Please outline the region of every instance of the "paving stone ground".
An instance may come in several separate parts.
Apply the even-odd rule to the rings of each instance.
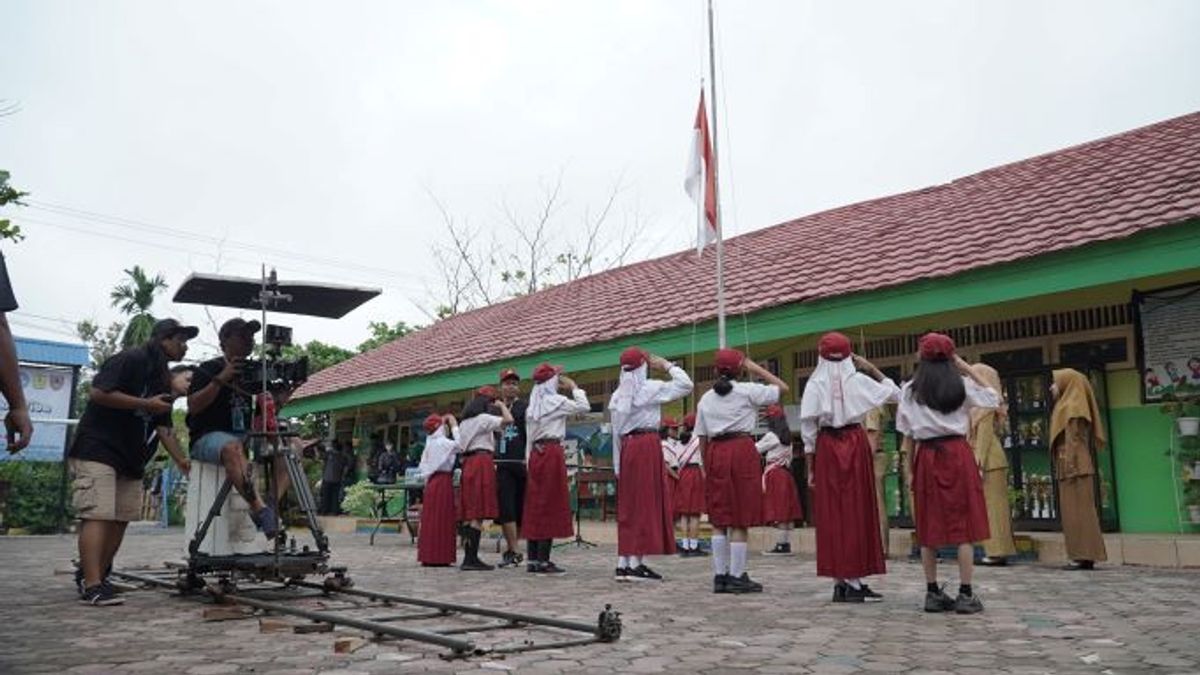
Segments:
[[[75,547],[71,536],[0,538],[0,673],[90,673],[135,672],[195,675],[230,673],[320,673],[324,674],[495,671],[530,673],[716,673],[752,671],[766,673],[1200,673],[1200,610],[1196,603],[1200,572],[1124,567],[1070,573],[1029,564],[979,570],[975,585],[987,607],[982,616],[927,615],[919,611],[924,585],[919,565],[906,561],[889,562],[889,574],[872,582],[887,598],[878,605],[831,604],[829,582],[816,577],[812,559],[752,556],[750,571],[768,587],[763,595],[713,596],[708,559],[663,558],[652,563],[668,580],[660,584],[615,584],[611,579],[614,549],[559,549],[555,558],[570,571],[565,577],[545,578],[511,570],[477,573],[416,567],[414,547],[403,538],[390,535],[369,548],[364,535],[332,535],[336,563],[348,565],[359,587],[593,622],[606,602],[623,613],[624,633],[619,642],[499,657],[446,661],[432,648],[411,643],[369,643],[350,654],[333,653],[336,637],[362,635],[348,628],[325,634],[261,633],[257,618],[207,623],[200,618],[207,605],[149,590],[130,593],[123,607],[90,608],[77,603],[68,571]],[[155,566],[180,556],[182,531],[133,530],[117,562],[122,567]],[[481,645],[507,643],[533,634],[505,631],[476,638]],[[414,626],[445,627],[456,622],[442,619]],[[941,573],[956,583],[954,568],[944,563]]]

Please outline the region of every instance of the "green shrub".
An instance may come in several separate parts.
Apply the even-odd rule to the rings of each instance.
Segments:
[[[351,515],[361,518],[373,518],[377,517],[378,496],[369,481],[363,480],[348,487],[342,503],[342,509]]]
[[[59,531],[60,521],[59,514],[63,467],[61,463],[9,460],[0,463],[0,480],[9,483],[8,494],[4,509],[3,523],[9,528],[21,528],[36,534],[53,533]],[[61,523],[70,522],[74,517],[70,499],[65,499],[66,513]]]

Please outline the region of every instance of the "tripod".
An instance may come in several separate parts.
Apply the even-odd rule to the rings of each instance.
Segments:
[[[591,471],[597,468],[593,467],[578,465],[573,466],[567,465],[571,468],[575,468],[576,472],[574,477],[575,487],[573,503],[575,523],[575,535],[573,539],[553,545],[554,548],[558,548],[573,545],[578,548],[594,548],[598,546],[596,543],[584,539],[582,535],[581,524],[581,509],[579,503],[579,495],[582,483],[579,479],[580,472],[585,471]]]

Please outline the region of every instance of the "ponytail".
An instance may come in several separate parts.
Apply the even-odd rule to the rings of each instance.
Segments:
[[[733,375],[726,372],[720,372],[718,375],[718,380],[713,386],[713,390],[720,396],[726,396],[733,388]]]

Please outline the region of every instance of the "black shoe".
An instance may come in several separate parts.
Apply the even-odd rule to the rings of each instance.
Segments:
[[[520,563],[519,555],[512,551],[505,551],[502,556],[502,558],[498,566],[500,568],[514,567]]]
[[[852,603],[877,602],[882,601],[882,596],[870,590],[866,585],[862,585],[858,588],[855,588],[851,585],[847,583],[845,593],[845,602]]]
[[[699,548],[691,549],[691,555],[695,557],[707,557],[710,555],[709,552]]]
[[[86,589],[80,597],[80,602],[84,604],[96,606],[110,606],[123,604],[124,600],[116,596],[111,586],[106,583],[102,583]]]
[[[936,593],[927,590],[925,600],[924,611],[931,613],[938,613],[942,612],[953,611],[956,605],[955,601],[945,594],[943,590],[939,589]]]
[[[1094,570],[1094,561],[1088,560],[1080,560],[1076,561],[1072,561],[1065,565],[1061,568],[1068,571],[1087,571]]]
[[[983,612],[983,605],[980,599],[973,594],[969,596],[964,595],[960,593],[954,602],[954,611],[958,614],[973,614]]]
[[[770,550],[764,551],[764,555],[791,555],[790,543],[787,544],[783,543],[778,543]]]
[[[619,567],[615,569],[614,576],[614,581],[619,582],[630,582],[631,570],[627,567]]]
[[[84,585],[84,574],[81,567],[80,567],[75,570],[74,576],[74,580],[78,596],[82,598],[85,590]]]
[[[689,558],[695,556],[695,551],[685,548],[678,548],[678,555],[683,558]]]
[[[733,593],[729,586],[730,578],[727,574],[714,575],[713,588],[713,592],[717,594]]]
[[[848,601],[846,595],[847,589],[849,588],[848,584],[841,582],[836,582],[833,593],[832,602],[837,603],[843,603]]]
[[[526,568],[527,573],[535,573],[533,574],[541,573],[542,569],[542,563],[539,561],[531,561],[527,563]]]
[[[662,576],[658,574],[643,564],[631,570],[628,577],[632,581],[662,581]]]
[[[492,565],[484,563],[477,558],[473,559],[465,559],[460,566],[460,571],[491,571],[495,569]]]
[[[745,589],[745,592],[750,593],[759,593],[763,591],[763,585],[752,580],[747,573],[744,572],[738,579]]]
[[[548,561],[542,563],[539,571],[541,574],[552,575],[562,575],[566,574],[566,570],[557,566],[555,563]]]
[[[883,600],[883,596],[874,591],[866,584],[861,584],[861,592],[863,596],[864,602],[880,602]]]
[[[982,566],[997,567],[1008,566],[1008,557],[995,557],[985,556],[977,563]]]

